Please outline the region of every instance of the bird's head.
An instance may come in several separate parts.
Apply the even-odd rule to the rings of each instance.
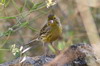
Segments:
[[[48,14],[48,24],[52,25],[56,25],[57,24],[57,20],[55,15],[54,14],[50,14],[49,16]]]

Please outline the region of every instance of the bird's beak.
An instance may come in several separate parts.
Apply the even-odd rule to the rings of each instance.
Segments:
[[[52,23],[55,21],[51,20],[49,21]]]

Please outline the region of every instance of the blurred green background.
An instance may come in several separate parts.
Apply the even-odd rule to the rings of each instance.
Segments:
[[[2,63],[7,61],[12,60],[15,58],[19,57],[19,55],[17,55],[20,47],[22,45],[29,42],[31,40],[35,38],[39,32],[39,31],[43,25],[44,25],[47,20],[48,13],[49,15],[51,11],[51,9],[46,7],[46,3],[45,0],[0,0],[0,63]],[[63,29],[63,33],[61,38],[59,40],[55,41],[55,43],[60,50],[65,47],[67,47],[73,44],[82,43],[89,43],[89,42],[82,20],[80,16],[80,14],[76,14],[77,11],[76,4],[74,1],[75,0],[58,0],[56,4],[56,5],[53,6],[54,13],[59,17],[62,24]],[[31,56],[42,55],[43,53],[42,43],[38,43],[35,45],[33,45],[33,49],[26,53],[26,55]],[[91,7],[90,9],[96,24],[99,33],[100,35],[100,8],[93,8]],[[17,52],[15,56],[14,56],[12,51],[11,48],[14,44],[16,49],[16,50],[13,51]]]

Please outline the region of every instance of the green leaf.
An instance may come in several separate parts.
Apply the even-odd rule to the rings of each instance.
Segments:
[[[11,0],[6,0],[5,5],[6,8],[11,2]]]
[[[3,34],[3,32],[0,32],[0,36],[4,35]]]
[[[20,7],[19,10],[21,13],[23,11],[23,7]]]
[[[65,47],[65,42],[63,41],[64,42],[59,42],[58,44],[58,48],[59,50],[63,50],[66,46]]]
[[[43,2],[36,4],[34,4],[31,10],[37,9],[37,8],[42,6],[43,4]]]
[[[35,29],[29,25],[30,26],[26,26],[34,32],[37,31],[37,32],[39,31]]]
[[[0,50],[0,63],[6,62],[5,61],[4,59],[6,52],[5,50]]]
[[[23,27],[27,25],[28,24],[30,23],[28,22],[24,22],[20,24],[20,27]]]
[[[66,35],[71,36],[73,36],[75,34],[74,31],[70,31],[66,33]]]
[[[0,19],[16,19],[16,17],[0,17]]]
[[[9,49],[1,48],[0,49],[0,63],[2,63],[6,61],[4,58],[5,58],[6,52],[7,54],[10,50]]]
[[[5,2],[5,0],[2,0],[3,5]]]
[[[54,48],[49,44],[48,47],[49,47],[51,51],[55,53],[56,52]]]

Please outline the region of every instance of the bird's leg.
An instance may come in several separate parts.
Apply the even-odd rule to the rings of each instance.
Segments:
[[[52,47],[53,47],[56,52],[54,53],[58,54],[61,52],[55,47],[55,46],[53,42],[50,43]]]
[[[47,55],[49,50],[48,49],[48,44],[47,44],[43,42],[43,44],[44,54],[42,55],[46,56]]]

